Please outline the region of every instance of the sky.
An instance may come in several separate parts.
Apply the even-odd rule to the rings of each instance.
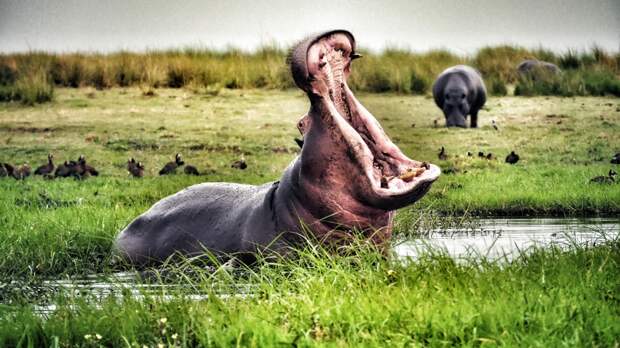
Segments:
[[[102,0],[0,0],[0,53],[40,50],[60,52],[77,51],[93,51],[106,52],[122,50],[142,51],[152,49],[188,47],[206,47],[220,49],[232,46],[247,50],[275,42],[286,47],[309,34],[328,29],[347,29],[354,33],[359,46],[374,50],[393,47],[422,51],[443,47],[459,54],[470,54],[480,47],[508,43],[533,48],[540,46],[561,52],[567,49],[586,49],[595,44],[614,52],[620,51],[620,0],[522,0],[518,1],[496,0],[449,0],[339,1],[335,0],[285,1],[228,0],[224,1]]]

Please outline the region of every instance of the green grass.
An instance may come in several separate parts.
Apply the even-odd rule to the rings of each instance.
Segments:
[[[74,277],[127,269],[111,260],[112,239],[128,222],[163,197],[197,182],[224,181],[257,184],[278,179],[285,167],[297,154],[295,121],[308,109],[307,98],[298,91],[209,89],[197,91],[159,88],[149,98],[138,88],[96,90],[92,88],[58,89],[54,102],[28,107],[12,103],[0,104],[0,162],[43,164],[51,151],[57,163],[84,154],[102,175],[84,180],[0,179],[0,302],[0,346],[154,346],[161,343],[185,346],[271,346],[296,344],[300,346],[504,345],[511,346],[613,346],[618,344],[619,245],[616,240],[594,248],[578,247],[570,251],[546,250],[509,264],[475,261],[471,264],[456,264],[444,255],[434,255],[407,265],[381,258],[377,252],[356,245],[351,255],[332,256],[317,248],[303,251],[300,258],[276,261],[233,277],[223,269],[212,274],[190,266],[171,272],[189,288],[165,290],[173,298],[164,302],[159,293],[149,293],[143,301],[126,295],[120,299],[92,299],[88,294],[60,293],[51,298],[60,306],[44,319],[32,307],[44,297],[35,288],[43,279]],[[511,97],[491,98],[480,116],[480,130],[433,128],[433,119],[443,123],[442,113],[429,97],[388,94],[360,94],[359,99],[378,118],[388,134],[411,157],[439,164],[445,172],[421,201],[398,212],[395,223],[396,238],[419,235],[435,225],[476,216],[519,215],[618,215],[620,211],[620,185],[589,185],[589,178],[607,173],[611,155],[619,150],[620,105],[616,99],[601,97]],[[158,170],[178,152],[205,175],[157,177]],[[199,302],[186,298],[188,292],[214,293],[214,289],[237,288],[241,284],[249,284],[253,297],[213,297]],[[124,169],[129,156],[146,163],[146,178],[133,180]],[[522,159],[515,167],[503,163],[503,156],[516,149]],[[466,152],[493,152],[499,161],[466,157]],[[250,166],[244,172],[230,168],[230,163],[243,156]],[[445,146],[450,159],[437,162],[439,147]],[[491,118],[497,121],[499,132],[491,128]]]
[[[101,177],[78,181],[70,179],[50,181],[37,177],[20,182],[8,178],[0,179],[0,274],[25,277],[98,272],[106,267],[113,238],[127,223],[160,199],[195,183],[221,181],[260,184],[277,179],[299,151],[292,138],[298,135],[295,124],[308,107],[306,97],[299,92],[222,90],[219,94],[197,94],[175,89],[159,89],[155,97],[144,97],[139,89],[118,89],[99,91],[84,89],[60,89],[57,102],[34,107],[7,104],[0,106],[0,161],[21,164],[27,161],[33,168],[44,163],[49,152],[54,153],[57,163],[83,155],[101,172]],[[439,164],[445,172],[421,201],[397,213],[397,234],[416,234],[416,221],[432,213],[451,216],[583,216],[620,214],[620,185],[598,185],[588,183],[591,177],[605,174],[614,165],[608,164],[612,154],[620,150],[618,101],[606,98],[493,98],[480,114],[480,129],[457,129],[433,128],[434,118],[443,123],[443,115],[429,97],[365,94],[359,98],[377,117],[393,140],[412,158]],[[199,177],[182,175],[159,177],[156,172],[178,152],[205,174]],[[128,157],[134,157],[146,165],[146,178],[133,180],[125,170]],[[499,158],[491,161],[466,156],[466,151],[492,153]],[[523,158],[516,166],[505,164],[503,159],[513,149]],[[230,168],[230,164],[243,156],[250,167],[244,171]],[[448,161],[437,161],[440,146],[445,146],[449,156]],[[496,120],[500,130],[490,127],[491,118]]]
[[[91,53],[74,53],[58,54],[35,52],[0,55],[0,87],[13,85],[23,76],[28,76],[33,69],[41,70],[56,86],[71,87],[89,86],[99,89],[134,86],[149,90],[161,87],[200,89],[287,89],[295,87],[284,59],[288,50],[277,46],[267,46],[250,53],[234,49],[223,51],[190,48],[182,50],[154,51],[143,53],[119,52],[107,54]],[[518,83],[517,65],[525,59],[541,59],[557,64],[566,72],[566,76],[553,81],[542,81],[533,86],[522,83],[517,90],[523,95],[619,95],[620,54],[607,52],[595,46],[589,50],[554,53],[542,48],[531,50],[516,46],[482,47],[472,56],[456,55],[446,50],[434,50],[421,53],[389,48],[381,52],[369,52],[361,48],[364,58],[355,62],[349,83],[355,90],[375,93],[392,92],[403,94],[429,94],[433,82],[441,71],[456,64],[469,64],[480,70],[492,95],[506,95],[506,86]]]
[[[13,305],[0,307],[0,346],[154,346],[158,345],[231,347],[236,346],[260,347],[269,346],[475,346],[617,346],[620,335],[618,296],[620,273],[620,246],[616,240],[595,248],[577,247],[570,251],[540,250],[509,264],[480,261],[458,264],[448,257],[436,254],[408,263],[385,260],[376,252],[358,244],[349,256],[334,256],[319,249],[304,249],[297,258],[272,262],[236,276],[221,268],[216,272],[185,268],[179,274],[182,286],[145,292],[145,298],[139,300],[129,294],[100,298],[63,294],[56,296],[57,309],[44,319],[38,315],[31,304],[17,301]],[[193,293],[209,294],[207,299],[196,301],[186,296]],[[247,296],[225,296],[238,293],[245,288]]]

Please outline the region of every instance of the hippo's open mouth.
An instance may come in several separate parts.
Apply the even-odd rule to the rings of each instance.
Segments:
[[[400,206],[411,203],[421,197],[440,174],[439,168],[431,164],[410,159],[389,139],[375,118],[355,97],[347,84],[351,63],[356,57],[353,37],[346,31],[335,31],[322,36],[307,44],[306,59],[306,76],[304,83],[296,78],[296,82],[314,99],[318,100],[320,105],[321,122],[326,126],[327,132],[346,148],[346,154],[362,171],[370,189],[362,190],[366,199],[381,206]]]

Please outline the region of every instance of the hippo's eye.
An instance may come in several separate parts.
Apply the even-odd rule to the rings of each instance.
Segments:
[[[461,99],[464,99],[465,98],[465,94],[462,94],[461,97]]]

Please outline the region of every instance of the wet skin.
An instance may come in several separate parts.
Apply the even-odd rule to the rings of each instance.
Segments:
[[[144,266],[163,261],[175,254],[196,255],[208,251],[223,259],[234,255],[243,262],[252,262],[255,252],[273,252],[286,254],[288,248],[300,244],[310,233],[312,238],[326,244],[342,245],[352,240],[354,231],[381,247],[385,247],[390,239],[394,210],[413,203],[423,196],[440,174],[438,166],[409,159],[386,135],[376,119],[357,100],[346,83],[352,61],[356,58],[354,37],[349,32],[340,30],[328,32],[308,38],[295,47],[289,59],[294,80],[299,87],[305,91],[310,101],[310,109],[298,124],[304,143],[300,154],[285,170],[280,181],[257,186],[228,183],[205,183],[193,186],[161,200],[127,226],[118,236],[115,244],[119,254],[137,266]]]

